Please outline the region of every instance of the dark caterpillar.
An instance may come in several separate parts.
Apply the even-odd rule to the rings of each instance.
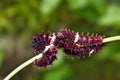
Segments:
[[[42,33],[44,34],[39,34],[35,36],[34,37],[32,41],[32,47],[34,48],[33,53],[34,55],[38,55],[37,54],[42,52],[43,54],[41,59],[36,59],[34,63],[36,65],[40,67],[46,67],[47,65],[51,65],[54,60],[57,59],[56,55],[57,51],[54,45],[53,44],[55,39],[55,35],[54,34]]]
[[[58,46],[62,48],[63,48],[63,49],[65,53],[66,54],[75,56],[79,56],[78,55],[83,57],[87,56],[91,56],[90,55],[97,52],[101,50],[105,44],[102,43],[103,37],[104,36],[98,35],[96,33],[95,37],[94,35],[89,36],[87,33],[87,35],[83,35],[83,32],[82,34],[74,33],[76,32],[69,30],[71,29],[62,29],[58,32],[57,37],[59,41],[56,42],[58,42]]]
[[[44,53],[43,54],[43,55],[41,59],[36,59],[34,63],[36,65],[40,67],[46,67],[48,65],[52,65],[52,62],[56,59],[57,59],[56,55],[57,51],[55,47],[56,46],[52,46]]]
[[[51,37],[54,35],[47,33],[41,33],[43,34],[39,34],[33,37],[32,42],[32,47],[34,48],[33,53],[34,55],[38,55],[37,54],[42,52],[43,50],[44,52],[45,47],[49,45],[50,45]]]
[[[46,67],[48,65],[52,64],[55,59],[57,59],[56,55],[57,53],[56,47],[62,48],[65,53],[66,54],[74,56],[79,56],[83,57],[90,56],[90,55],[99,51],[103,48],[104,44],[103,45],[102,41],[104,37],[100,35],[97,35],[97,33],[94,37],[94,35],[89,36],[87,33],[87,35],[79,34],[75,32],[70,30],[71,29],[62,29],[59,31],[58,32],[56,37],[54,34],[45,33],[36,35],[33,39],[32,42],[32,47],[34,48],[33,53],[35,55],[36,55],[42,52],[43,54],[42,58],[40,59],[35,60],[35,64],[40,67]]]
[[[80,45],[88,46],[91,45],[91,46],[94,45],[101,44],[103,39],[103,36],[96,34],[94,37],[94,34],[90,35],[89,36],[89,32],[87,35],[82,34],[84,33],[80,34],[75,32],[70,30],[71,29],[61,29],[58,33],[57,35],[58,39],[65,40],[63,41],[68,41],[76,43]]]
[[[63,49],[63,50],[65,53],[66,54],[74,56],[87,57],[87,56],[89,57],[92,56],[90,55],[99,51],[103,48],[104,44],[102,44],[95,46],[97,45],[87,46],[82,46],[82,47],[79,45],[77,45],[71,42],[62,42],[64,43],[59,43],[62,45]]]

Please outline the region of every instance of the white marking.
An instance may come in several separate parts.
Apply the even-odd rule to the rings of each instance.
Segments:
[[[89,53],[89,58],[91,55],[94,51],[95,50],[91,50]]]
[[[51,40],[50,44],[53,44],[56,38],[55,33],[51,34],[54,36],[52,38],[51,36]]]
[[[77,32],[75,36],[74,44],[75,43],[78,41],[79,37],[79,33]]]
[[[47,52],[50,47],[54,46],[54,44],[53,44],[56,38],[56,37],[54,33],[53,34],[52,33],[53,37],[51,37],[50,45],[46,46],[43,52],[43,53]]]
[[[45,52],[43,53],[47,52],[50,47],[54,46],[55,45],[51,44],[47,46],[46,46],[43,52]]]

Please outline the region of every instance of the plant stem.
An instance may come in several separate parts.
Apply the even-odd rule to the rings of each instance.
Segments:
[[[101,42],[105,43],[113,41],[120,40],[120,36],[112,36],[114,37],[110,37],[103,39],[103,41]]]
[[[41,58],[42,57],[42,53],[40,53],[40,54],[30,59],[19,66],[14,70],[7,76],[2,80],[9,80],[11,78],[18,72],[27,66],[32,63],[37,59]],[[103,39],[103,43],[112,42],[110,41],[120,40],[120,36],[112,36],[114,37],[110,37]]]
[[[11,78],[18,72],[25,67],[32,63],[37,59],[41,58],[42,57],[42,53],[28,60],[19,66],[14,70],[6,77],[2,80],[9,80]]]

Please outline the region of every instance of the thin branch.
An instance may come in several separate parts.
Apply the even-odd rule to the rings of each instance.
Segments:
[[[6,77],[2,80],[9,80],[11,78],[22,69],[24,68],[35,61],[37,59],[41,58],[42,57],[42,53],[28,60],[19,66],[14,70]]]
[[[32,63],[37,59],[41,58],[42,57],[42,53],[40,53],[40,54],[30,59],[19,66],[14,70],[7,76],[2,80],[8,80],[14,76],[14,75],[27,66]],[[103,43],[112,42],[110,41],[120,40],[120,36],[113,36],[115,37],[111,37],[103,39]]]
[[[103,41],[101,42],[105,43],[113,41],[120,40],[120,36],[112,36],[114,37],[110,37],[103,39]]]

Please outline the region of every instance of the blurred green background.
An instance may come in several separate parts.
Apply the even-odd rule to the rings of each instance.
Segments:
[[[120,0],[0,0],[0,80],[1,80],[14,69],[22,63],[27,60],[33,57],[31,43],[32,36],[38,33],[39,32],[48,32],[52,33],[55,32],[55,33],[61,28],[69,28],[73,30],[78,31],[79,33],[83,32],[86,34],[88,31],[90,34],[94,33],[98,33],[107,37],[118,35],[120,35]],[[110,43],[100,52],[94,55],[91,58],[83,59],[78,60],[76,57],[74,60],[72,58],[68,59],[67,58],[63,53],[62,50],[58,50],[58,54],[57,55],[58,59],[59,60],[54,62],[53,66],[49,66],[46,68],[39,68],[32,64],[25,68],[13,77],[11,80],[120,80],[120,41],[116,41]]]

